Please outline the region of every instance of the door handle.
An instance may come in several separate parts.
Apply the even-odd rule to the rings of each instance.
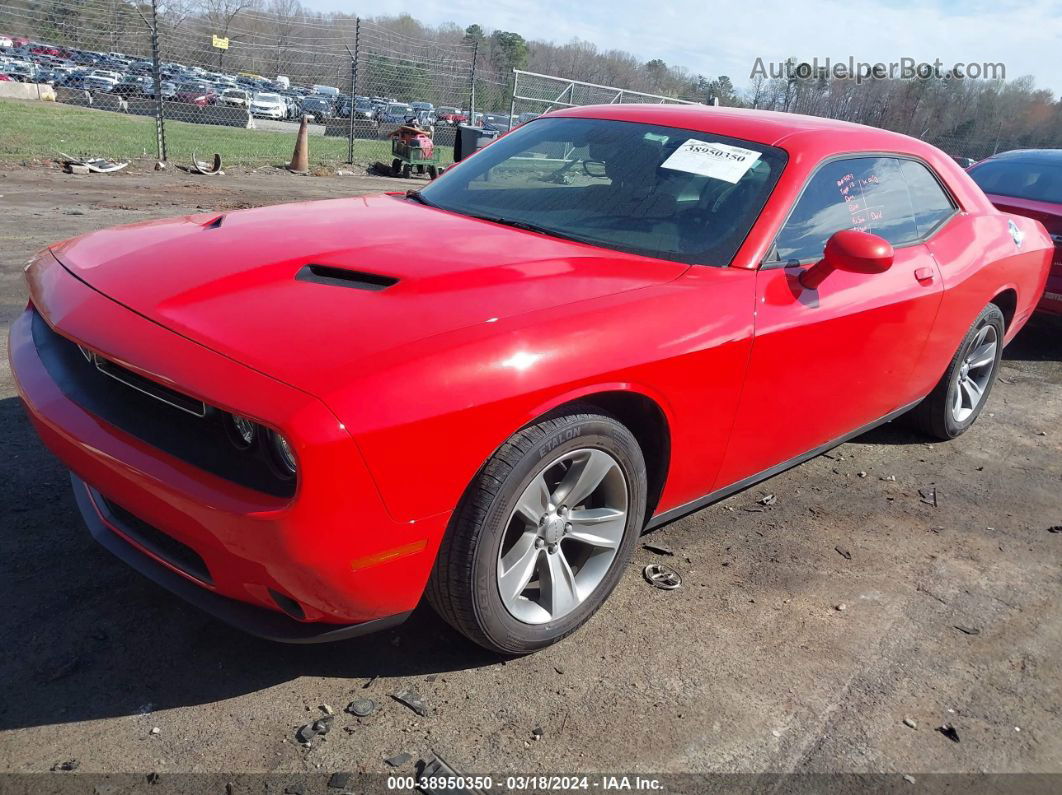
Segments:
[[[920,267],[915,269],[914,274],[916,279],[921,283],[931,283],[934,279],[934,273],[932,268],[928,267]]]

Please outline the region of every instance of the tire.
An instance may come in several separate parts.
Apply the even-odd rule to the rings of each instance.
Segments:
[[[411,175],[412,167],[409,163],[402,165],[401,172],[401,176],[406,179],[409,179]]]
[[[428,177],[432,180],[436,179],[439,173],[437,166],[427,166]]]
[[[508,656],[527,654],[560,641],[583,625],[611,594],[630,559],[642,527],[646,503],[647,478],[643,454],[629,430],[614,418],[577,409],[543,420],[514,434],[487,462],[468,489],[446,532],[426,591],[429,602],[444,620],[477,644]],[[583,492],[606,467],[599,484],[571,509],[564,505],[547,507],[539,524],[526,517],[527,495],[543,482],[548,490],[538,493],[561,499],[567,483],[576,483],[567,493]],[[626,502],[625,516],[605,521],[596,518],[594,544],[586,544],[580,537],[589,513],[613,516],[622,488]],[[523,588],[511,576],[519,563],[507,569],[501,553],[508,548],[504,560],[536,561],[523,569],[533,572]],[[569,588],[550,589],[553,571],[565,571]],[[515,596],[501,596],[504,578]],[[607,535],[610,547],[595,546]],[[558,527],[556,517],[571,523]],[[525,544],[530,533],[535,541]]]
[[[394,176],[400,176],[402,169],[402,161],[398,158],[393,158],[391,165],[391,170]]]
[[[953,439],[968,430],[977,419],[987,401],[996,378],[1002,353],[1005,321],[1001,311],[995,304],[989,304],[980,313],[964,337],[944,374],[932,392],[912,411],[911,416],[918,428],[931,437],[942,440]],[[973,404],[970,381],[975,386],[980,385],[980,396]],[[995,346],[990,358],[984,352],[989,340]],[[973,356],[976,350],[982,350],[982,357]],[[971,363],[984,362],[980,367],[971,367]]]

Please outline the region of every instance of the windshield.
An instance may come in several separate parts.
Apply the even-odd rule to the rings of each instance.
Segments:
[[[269,93],[259,93],[254,96],[254,101],[258,102],[277,103],[281,101],[280,95]]]
[[[387,113],[393,115],[412,114],[413,110],[411,106],[402,104],[391,104],[387,106]]]
[[[1062,204],[1062,162],[1050,162],[1043,160],[1000,159],[986,161],[972,168],[968,172],[973,179],[986,193],[1016,198]]]
[[[760,212],[785,163],[786,153],[774,147],[702,132],[632,122],[551,117],[534,120],[499,139],[422,190],[426,202],[457,213],[537,227],[540,231],[608,248],[682,262],[728,266]]]

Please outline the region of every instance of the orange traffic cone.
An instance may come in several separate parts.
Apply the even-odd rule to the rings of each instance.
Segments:
[[[291,162],[288,166],[288,170],[297,173],[305,173],[309,171],[308,158],[308,117],[304,115],[301,120],[296,142]]]

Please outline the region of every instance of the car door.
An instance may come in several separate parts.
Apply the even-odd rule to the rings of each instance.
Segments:
[[[755,330],[747,377],[727,454],[716,487],[721,488],[789,462],[871,424],[922,397],[913,391],[912,373],[926,343],[943,295],[939,271],[917,224],[910,194],[898,157],[860,156],[835,159],[822,163],[809,180],[757,275]],[[821,257],[828,238],[838,230],[855,228],[882,236],[896,248],[893,265],[883,273],[865,274],[835,271],[813,291],[802,287],[797,276]]]

